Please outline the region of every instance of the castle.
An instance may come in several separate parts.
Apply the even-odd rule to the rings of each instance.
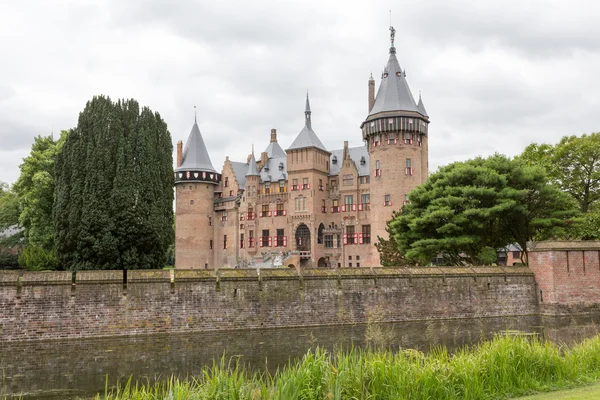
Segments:
[[[196,120],[184,148],[181,140],[177,144],[177,166],[175,170],[176,205],[176,268],[181,269],[283,265],[291,267],[367,267],[379,265],[379,254],[374,245],[379,235],[387,239],[386,222],[391,219],[393,210],[399,210],[408,200],[408,192],[426,180],[428,173],[428,131],[429,119],[421,98],[416,103],[397,59],[394,38],[395,31],[391,26],[391,44],[389,58],[376,95],[373,76],[368,81],[368,115],[360,125],[364,146],[349,148],[347,140],[341,150],[327,150],[313,128],[309,99],[307,93],[304,126],[286,151],[278,144],[276,129],[271,130],[270,142],[257,161],[253,151],[246,161],[238,162],[226,159],[221,173],[214,169]]]

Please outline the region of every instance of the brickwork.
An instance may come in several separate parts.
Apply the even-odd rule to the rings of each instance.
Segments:
[[[530,244],[528,257],[530,269],[535,273],[538,286],[538,296],[541,307],[541,311],[545,314],[565,314],[600,311],[600,242],[584,241],[566,241],[564,242],[542,242]]]
[[[24,273],[19,282],[18,274],[0,274],[0,341],[10,341],[223,330],[364,323],[373,318],[383,321],[401,321],[437,318],[461,318],[536,314],[537,304],[533,274],[526,268],[445,269],[349,269],[318,269],[296,270],[286,269],[258,270],[177,270],[171,275],[170,271],[128,271],[125,284],[122,271],[92,271],[78,272],[73,286],[71,273]]]

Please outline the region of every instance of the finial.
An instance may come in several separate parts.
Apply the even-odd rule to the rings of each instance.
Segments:
[[[394,43],[395,33],[396,32],[393,26],[391,26],[389,27],[390,33],[391,46],[392,48],[394,47]]]
[[[196,105],[194,105],[194,111],[195,123],[197,123],[197,116],[196,109]]]
[[[252,153],[254,156],[254,144],[252,141]]]
[[[371,71],[369,80],[374,80],[372,72]]]

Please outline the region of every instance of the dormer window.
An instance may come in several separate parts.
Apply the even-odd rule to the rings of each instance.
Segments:
[[[367,164],[366,163],[366,160],[364,156],[362,156],[360,160],[360,164],[363,165]]]
[[[285,163],[281,162],[279,164],[279,169],[281,172],[284,168],[284,164]]]
[[[333,164],[337,164],[337,156],[334,155],[332,158],[332,162]]]

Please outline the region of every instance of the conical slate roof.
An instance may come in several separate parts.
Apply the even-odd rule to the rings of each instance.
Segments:
[[[256,164],[256,160],[254,156],[254,152],[253,152],[250,159],[248,167],[248,172],[247,170],[246,176],[260,176]]]
[[[396,48],[392,45],[390,52],[389,59],[382,78],[375,100],[373,107],[368,116],[383,112],[392,111],[410,111],[419,112],[417,105],[413,97],[405,77],[405,74],[400,67],[396,55]]]
[[[314,147],[322,150],[328,152],[328,151],[325,147],[312,129],[311,120],[311,112],[309,100],[307,92],[305,111],[305,125],[287,151],[298,149],[309,148]]]
[[[174,170],[177,172],[182,171],[196,171],[217,172],[212,165],[208,152],[196,121],[196,119],[186,143],[182,157],[182,164]]]
[[[417,105],[418,111],[424,116],[428,117],[428,115],[425,108],[421,98],[421,96],[419,93],[419,101]]]

